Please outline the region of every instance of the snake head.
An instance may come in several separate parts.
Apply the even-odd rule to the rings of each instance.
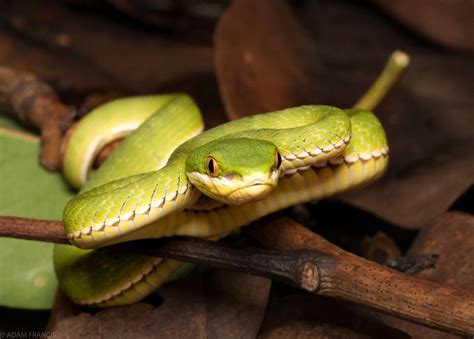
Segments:
[[[282,159],[276,146],[272,143],[267,141],[247,138],[230,138],[228,139],[217,139],[195,149],[189,154],[186,163],[186,172],[189,180],[204,194],[212,198],[223,202],[229,205],[238,205],[248,202],[260,200],[266,196],[277,186]]]

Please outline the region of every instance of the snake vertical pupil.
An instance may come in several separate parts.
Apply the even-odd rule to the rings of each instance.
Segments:
[[[208,157],[207,162],[207,169],[208,175],[215,177],[218,175],[219,169],[217,162],[214,158],[210,157]]]
[[[275,163],[276,169],[280,168],[282,161],[282,159],[280,153],[277,151],[276,150],[275,157]]]

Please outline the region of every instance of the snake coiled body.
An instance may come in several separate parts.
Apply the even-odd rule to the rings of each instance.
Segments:
[[[243,118],[200,133],[203,127],[201,115],[191,98],[183,94],[123,99],[99,107],[82,121],[72,137],[68,149],[86,155],[80,161],[71,155],[69,164],[67,154],[64,169],[69,180],[77,186],[85,184],[90,163],[97,151],[89,145],[87,130],[112,113],[133,121],[132,127],[115,128],[103,125],[103,131],[95,135],[94,145],[104,144],[113,139],[100,136],[115,133],[117,139],[136,127],[141,126],[124,141],[84,187],[79,195],[68,203],[64,212],[66,233],[71,242],[82,249],[69,246],[58,246],[55,252],[55,265],[62,289],[74,302],[97,306],[111,306],[132,303],[146,296],[179,271],[182,263],[176,261],[90,249],[125,241],[176,235],[192,236],[216,240],[261,217],[290,206],[317,200],[369,183],[384,173],[388,160],[388,147],[382,126],[372,113],[362,110],[343,110],[328,106],[304,106]],[[228,195],[236,176],[221,178],[226,185],[217,187],[212,179],[197,170],[189,171],[189,163],[199,149],[215,148],[228,142],[235,146],[235,156],[243,159],[247,153],[254,153],[252,139],[275,146],[281,156],[281,163],[277,169],[279,183],[261,199],[236,205],[229,205],[204,196],[202,192],[219,199],[219,195]],[[125,112],[140,111],[136,120]],[[256,191],[255,186],[245,191],[244,197]],[[250,173],[246,168],[237,168],[236,173]],[[212,192],[204,192],[206,184],[210,185]],[[243,160],[232,166],[243,167]]]

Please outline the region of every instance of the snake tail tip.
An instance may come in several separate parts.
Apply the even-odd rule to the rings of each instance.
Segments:
[[[392,58],[396,64],[400,65],[398,66],[406,67],[410,63],[410,59],[409,55],[405,52],[400,50],[397,50],[392,53]]]

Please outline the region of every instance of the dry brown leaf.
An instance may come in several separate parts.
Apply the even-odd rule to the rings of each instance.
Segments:
[[[254,338],[257,336],[267,305],[272,280],[265,278],[251,275],[239,272],[235,272],[222,270],[215,270],[209,274],[205,282],[206,307],[208,319],[208,338]]]
[[[473,261],[474,257],[474,216],[465,213],[457,212],[448,212],[437,218],[434,223],[423,228],[411,248],[409,254],[417,255],[431,253],[440,255],[434,269],[424,270],[416,275],[429,280],[440,282],[450,286],[470,291],[474,291],[474,265]],[[381,316],[387,324],[398,328],[408,333],[414,337],[445,338],[455,338],[456,336],[418,325],[388,316]]]
[[[160,0],[150,1],[116,0],[110,0],[106,3],[117,10],[143,23],[154,26],[169,33],[173,33],[185,39],[202,40],[209,41],[212,36],[213,25],[227,5],[225,1],[213,0],[215,1],[164,1]]]
[[[299,338],[297,339],[326,338],[355,339],[370,338],[370,337],[349,329],[336,326],[337,325],[313,322],[305,320],[295,320],[286,323],[283,325],[271,331],[260,336],[260,338],[268,339]]]
[[[253,114],[285,108],[304,103],[317,90],[315,86],[319,84],[312,81],[311,73],[316,71],[318,61],[314,46],[304,30],[300,27],[287,4],[280,0],[234,0],[219,22],[215,32],[215,52],[214,56],[216,72],[218,78],[220,91],[228,116],[232,119]]]
[[[386,325],[379,321],[368,317],[362,316],[351,310],[350,304],[343,302],[314,295],[302,294],[295,294],[276,299],[270,306],[267,312],[260,335],[263,338],[281,338],[294,337],[297,335],[302,338],[364,338],[373,337],[408,338],[408,335],[399,330]]]
[[[77,11],[57,3],[40,4],[33,1],[4,3],[0,5],[0,22],[3,27],[0,32],[0,63],[23,70],[28,70],[54,83],[57,90],[90,94],[99,88],[125,90],[141,93],[159,91],[161,87],[170,82],[176,83],[178,79],[184,80],[196,76],[201,77],[205,74],[212,74],[212,49],[208,46],[168,39],[158,32],[148,32],[131,24],[125,25],[119,21],[107,19],[105,16]],[[29,42],[24,43],[18,36],[22,37]]]
[[[454,48],[470,51],[474,51],[474,25],[473,21],[474,15],[474,2],[469,0],[433,0],[429,1],[421,0],[372,0],[397,19],[408,27],[434,41],[448,46]]]
[[[201,281],[200,277],[195,275],[193,279],[186,279],[167,284],[160,290],[160,294],[163,298],[163,304],[158,307],[143,302],[127,306],[101,310],[94,314],[90,313],[84,313],[61,320],[52,330],[60,338],[150,338],[150,336],[161,338],[207,338],[207,319]]]
[[[407,228],[418,228],[440,215],[450,207],[460,195],[464,193],[474,181],[474,143],[468,143],[439,149],[436,154],[431,155],[411,168],[406,168],[394,173],[389,172],[385,178],[375,185],[364,188],[364,190],[346,194],[340,199],[358,207],[369,210],[387,220]]]

